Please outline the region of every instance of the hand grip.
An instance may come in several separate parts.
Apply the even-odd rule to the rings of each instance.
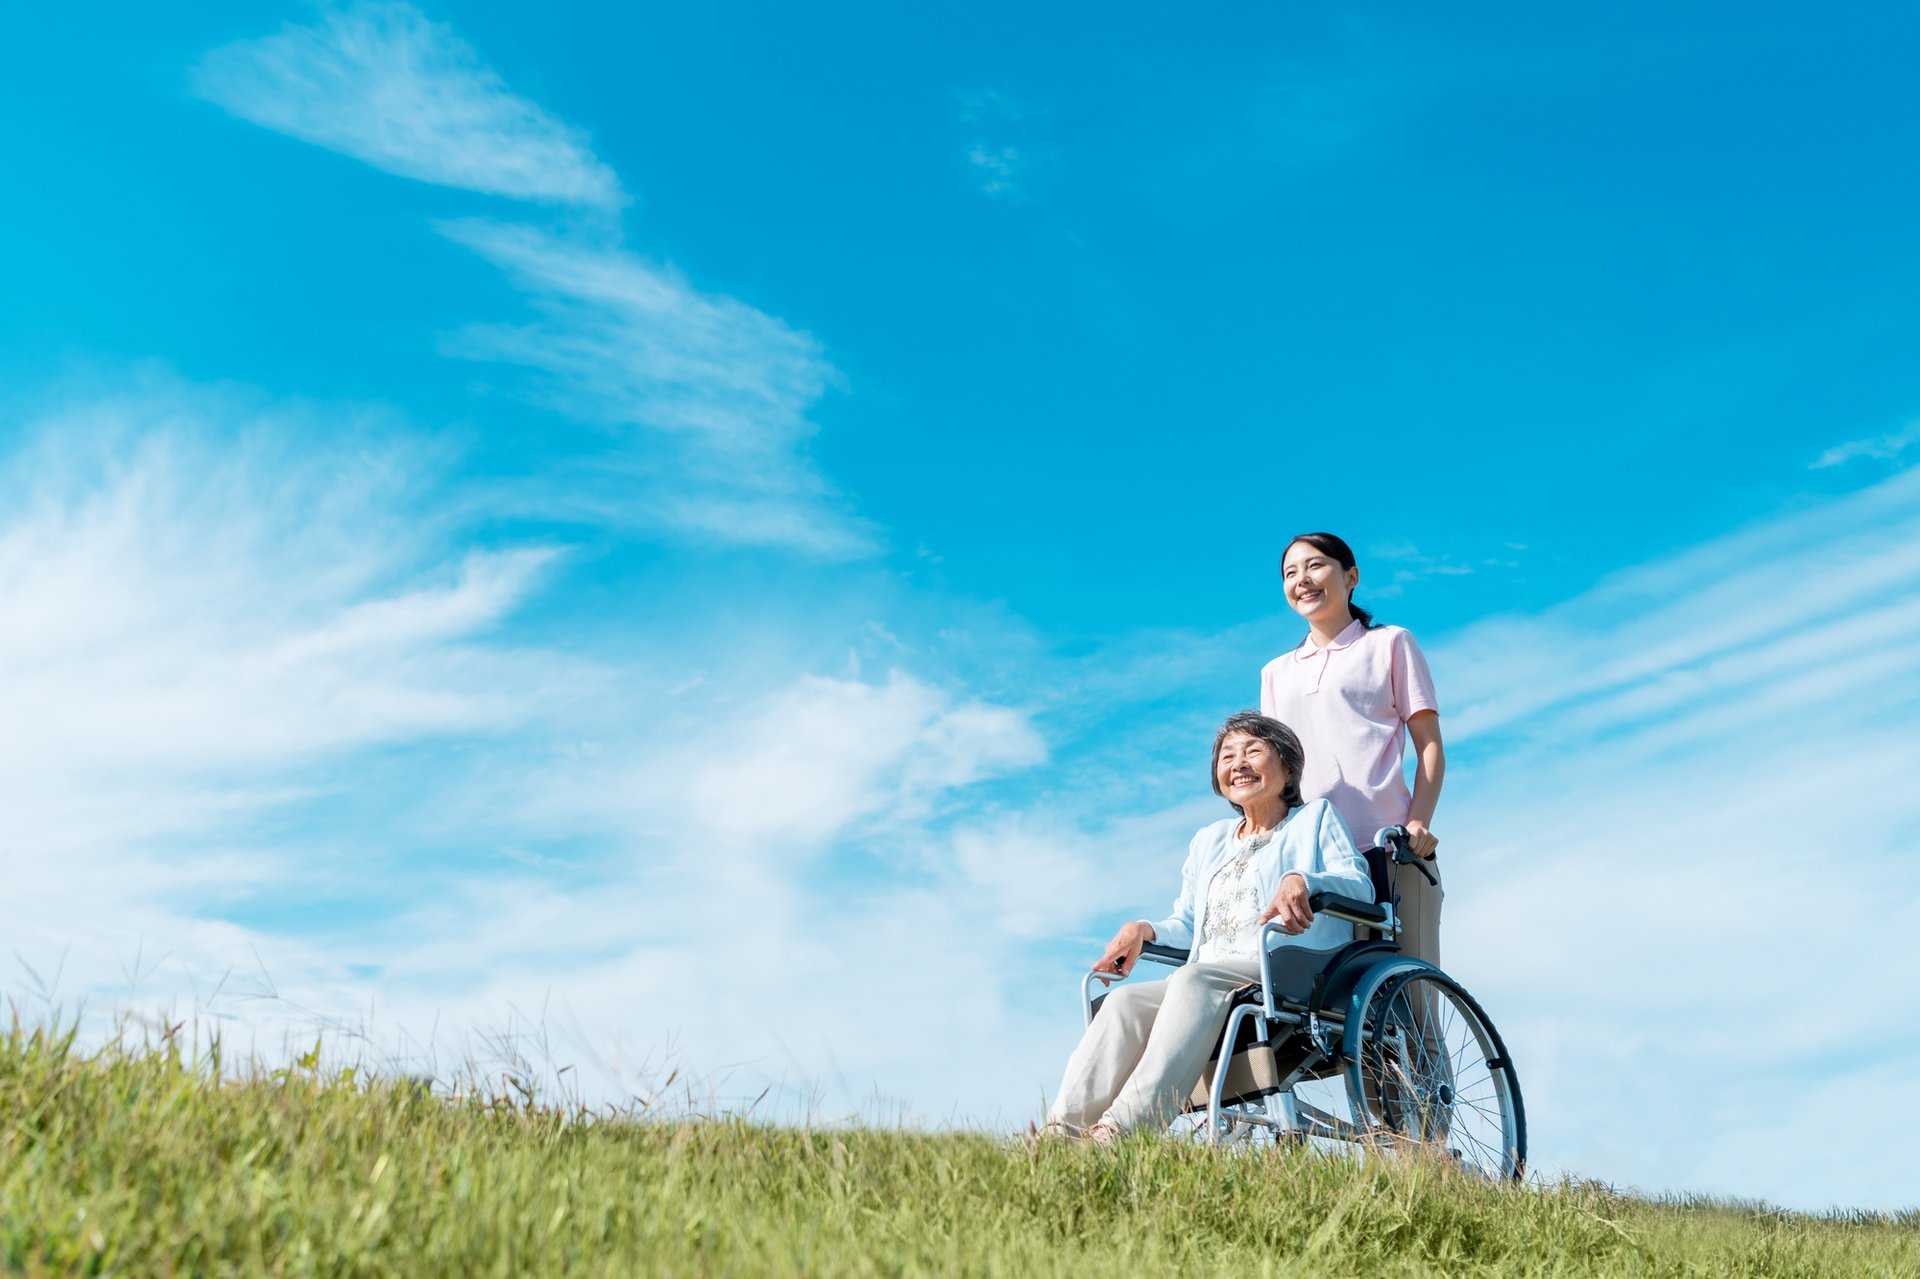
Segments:
[[[1416,857],[1411,851],[1409,834],[1404,825],[1397,825],[1379,830],[1376,838],[1379,846],[1388,849],[1395,863],[1414,866],[1432,886],[1438,886],[1438,876],[1429,863],[1433,859]]]

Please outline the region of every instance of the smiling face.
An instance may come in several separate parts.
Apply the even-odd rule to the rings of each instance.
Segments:
[[[1268,808],[1273,805],[1286,806],[1283,797],[1290,779],[1290,772],[1271,744],[1247,732],[1230,732],[1221,742],[1214,762],[1217,787],[1226,799],[1243,810]]]
[[[1306,541],[1297,541],[1288,547],[1282,563],[1283,588],[1288,602],[1297,613],[1310,622],[1334,618],[1349,612],[1349,600],[1358,580],[1358,567],[1343,569],[1337,559]]]

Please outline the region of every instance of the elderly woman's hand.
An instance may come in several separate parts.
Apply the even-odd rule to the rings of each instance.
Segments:
[[[1155,931],[1152,925],[1142,921],[1134,921],[1122,926],[1107,947],[1102,957],[1093,967],[1095,972],[1114,978],[1124,977],[1130,974],[1138,959],[1145,943],[1155,939]]]
[[[1283,931],[1292,935],[1303,933],[1312,923],[1314,916],[1308,902],[1308,892],[1305,877],[1298,873],[1290,872],[1283,877],[1274,897],[1257,922],[1261,924],[1277,918]]]

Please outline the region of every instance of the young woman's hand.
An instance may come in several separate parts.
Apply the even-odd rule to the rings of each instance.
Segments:
[[[1404,824],[1408,834],[1410,851],[1416,856],[1426,859],[1432,858],[1437,848],[1438,840],[1423,822],[1416,820],[1409,820]]]
[[[1314,915],[1309,905],[1306,881],[1302,875],[1290,872],[1284,876],[1272,901],[1258,919],[1258,924],[1264,924],[1269,920],[1278,919],[1283,931],[1291,935],[1303,933],[1311,925]]]
[[[1102,956],[1093,966],[1095,972],[1120,977],[1129,975],[1137,962],[1144,944],[1154,939],[1155,931],[1151,924],[1141,921],[1135,921],[1124,925],[1118,930]]]

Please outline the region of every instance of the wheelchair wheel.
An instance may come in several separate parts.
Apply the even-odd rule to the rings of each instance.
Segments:
[[[1455,981],[1436,969],[1420,968],[1388,979],[1368,999],[1357,1050],[1347,1063],[1346,1084],[1356,1124],[1392,1147],[1436,1155],[1490,1180],[1517,1178],[1525,1172],[1525,1118],[1517,1076],[1497,1031],[1474,999]]]

